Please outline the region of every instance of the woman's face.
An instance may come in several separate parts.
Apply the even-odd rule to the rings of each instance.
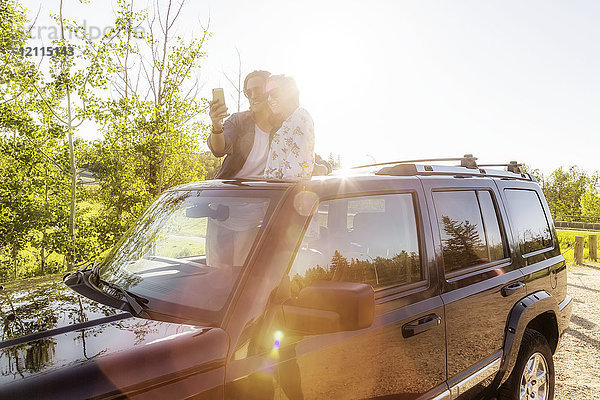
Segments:
[[[268,80],[266,86],[266,91],[268,94],[268,104],[271,111],[274,115],[280,115],[288,108],[288,104],[289,100],[286,96],[280,82],[276,80]]]

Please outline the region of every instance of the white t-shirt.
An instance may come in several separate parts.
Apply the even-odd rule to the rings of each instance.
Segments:
[[[269,150],[269,133],[263,131],[255,123],[255,132],[253,146],[244,165],[236,175],[236,178],[243,178],[264,179],[264,173],[267,157]]]

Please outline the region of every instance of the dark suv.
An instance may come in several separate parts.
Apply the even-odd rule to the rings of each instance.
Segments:
[[[306,182],[204,181],[172,189],[158,199],[104,261],[55,280],[7,285],[0,294],[4,324],[0,357],[0,399],[67,398],[119,399],[123,398],[320,399],[378,398],[417,399],[553,399],[555,375],[553,357],[571,314],[571,298],[567,294],[567,272],[545,197],[534,179],[511,162],[505,171],[488,169],[468,156],[459,159],[461,166],[440,166],[438,160],[414,160],[358,169],[352,174],[318,177]]]

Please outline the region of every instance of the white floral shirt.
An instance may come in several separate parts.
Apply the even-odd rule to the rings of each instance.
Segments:
[[[266,163],[264,178],[270,180],[293,180],[310,179],[314,165],[314,126],[313,121],[308,111],[302,108],[298,108],[285,120],[280,128],[273,136],[269,152]]]

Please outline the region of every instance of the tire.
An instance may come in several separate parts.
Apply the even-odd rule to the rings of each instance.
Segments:
[[[523,338],[516,363],[508,379],[500,389],[499,393],[498,400],[554,400],[555,374],[552,352],[545,337],[535,330],[526,329],[524,333]],[[535,376],[531,372],[535,370]]]

